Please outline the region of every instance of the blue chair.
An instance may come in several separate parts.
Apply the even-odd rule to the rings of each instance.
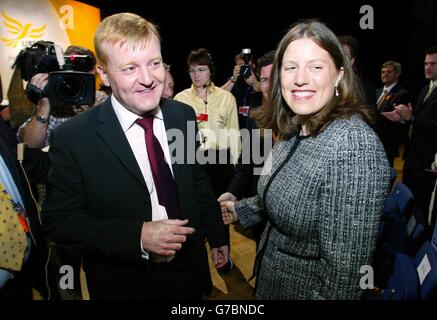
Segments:
[[[420,298],[420,291],[419,280],[414,261],[410,256],[400,253],[396,255],[396,256],[392,275],[389,280],[387,287],[383,290],[382,297],[383,300],[416,300]]]
[[[384,213],[383,218],[379,227],[377,238],[378,242],[381,236],[382,236],[383,230],[387,220],[388,221],[394,217],[401,217],[404,213],[403,211],[408,207],[405,203],[405,198],[408,198],[409,194],[411,196],[408,202],[413,201],[412,192],[408,192],[408,188],[402,183],[398,182],[395,188],[390,188],[391,190],[384,204]],[[393,168],[392,167],[391,170],[391,180],[397,172]]]
[[[392,216],[385,221],[383,230],[378,240],[374,256],[374,268],[376,271],[376,282],[380,287],[385,287],[392,272],[396,254],[403,253],[411,256],[415,256],[419,249],[426,239],[427,235],[426,226],[426,217],[424,212],[419,206],[415,206],[411,211],[411,215],[410,220],[406,221],[396,216]]]
[[[437,298],[437,252],[430,242],[426,241],[421,247],[414,258],[402,253],[396,254],[393,271],[387,286],[384,290],[382,296],[382,300],[403,300],[420,299],[424,300]]]
[[[430,242],[426,241],[422,246],[419,251],[416,255],[414,259],[414,264],[416,268],[418,274],[420,286],[420,295],[421,299],[433,299],[437,298],[437,252]]]
[[[411,255],[415,255],[419,249],[425,241],[427,237],[428,222],[427,221],[426,214],[420,206],[414,206],[411,212],[411,216],[408,222],[406,222],[407,249],[406,252]]]
[[[408,218],[410,214],[413,203],[414,197],[410,189],[406,185],[399,181],[393,188],[388,197],[384,205],[384,213],[386,217],[396,216],[400,218]]]

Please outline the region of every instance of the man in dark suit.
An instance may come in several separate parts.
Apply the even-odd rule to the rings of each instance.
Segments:
[[[50,237],[61,244],[78,248],[83,254],[83,264],[91,299],[196,299],[211,290],[211,281],[204,240],[206,236],[212,248],[212,259],[218,269],[227,263],[229,251],[218,205],[215,199],[208,179],[195,157],[198,144],[194,136],[196,132],[194,111],[187,105],[161,97],[164,89],[165,75],[158,32],[153,24],[135,14],[121,13],[105,18],[97,29],[94,41],[99,64],[98,69],[104,84],[112,88],[112,96],[101,105],[78,116],[59,127],[52,135],[49,155],[53,167],[49,175],[49,193],[43,208],[43,223]],[[153,126],[142,128],[149,119]]]
[[[436,178],[434,174],[425,170],[431,168],[431,165],[434,161],[437,150],[437,90],[434,89],[437,83],[437,47],[431,47],[427,49],[424,66],[425,76],[429,83],[422,88],[418,97],[414,111],[412,104],[395,106],[395,111],[385,114],[391,121],[408,121],[412,124],[410,141],[407,148],[403,174],[403,181],[412,191],[415,199],[425,212],[429,212],[429,206],[432,192],[435,184]]]
[[[408,126],[405,122],[403,123],[390,120],[383,116],[384,112],[390,112],[394,110],[394,106],[402,104],[408,104],[410,101],[409,93],[397,83],[401,74],[401,64],[394,61],[388,61],[383,63],[381,69],[381,80],[384,85],[385,86],[376,90],[378,118],[377,124],[375,130],[381,140],[391,167],[394,167],[394,159],[399,156],[399,148],[402,141],[403,133],[406,132]]]
[[[27,184],[25,176],[17,160],[16,151],[16,141],[15,134],[0,120],[0,179],[2,196],[7,193],[11,200],[10,206],[13,210],[13,215],[17,215],[16,222],[20,221],[21,226],[17,223],[13,226],[18,228],[14,234],[7,234],[12,231],[7,227],[5,217],[8,212],[4,211],[2,202],[2,208],[0,224],[6,224],[0,226],[1,251],[0,256],[0,300],[31,300],[33,296],[32,288],[37,288],[44,298],[48,297],[48,289],[46,285],[44,267],[47,256],[46,244],[42,234],[38,211]],[[8,258],[15,257],[16,253],[20,256],[17,266],[9,268]],[[19,233],[24,235],[20,237],[25,240],[21,244],[25,252],[19,249],[17,253],[8,250],[16,250],[19,238],[15,238]],[[18,219],[19,212],[22,218]],[[7,198],[1,200],[8,202]],[[6,254],[3,250],[7,250]]]

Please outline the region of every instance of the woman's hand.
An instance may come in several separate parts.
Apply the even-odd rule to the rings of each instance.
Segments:
[[[235,210],[235,202],[233,201],[221,201],[220,204],[222,215],[223,224],[228,225],[237,221],[238,219]]]

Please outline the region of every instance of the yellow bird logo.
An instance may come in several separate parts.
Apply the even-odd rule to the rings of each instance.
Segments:
[[[19,41],[27,37],[32,38],[41,38],[44,34],[47,24],[46,24],[41,27],[36,28],[32,28],[33,23],[28,23],[23,25],[23,24],[7,15],[4,11],[0,14],[4,17],[3,25],[7,28],[8,32],[15,36],[10,39],[3,37],[0,38],[8,47],[15,48]]]

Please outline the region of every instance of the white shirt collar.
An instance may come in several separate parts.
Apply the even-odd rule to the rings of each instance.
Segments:
[[[388,91],[386,92],[390,92],[392,89],[397,83],[398,82],[394,82],[394,83],[388,86],[385,86],[383,90],[383,91],[386,90]]]
[[[123,130],[125,132],[135,123],[137,119],[141,118],[141,117],[129,110],[122,106],[120,102],[116,99],[114,95],[111,95],[111,102],[114,110],[120,123]],[[163,117],[162,112],[159,106],[156,109],[155,118],[160,119],[158,120],[163,120]]]

